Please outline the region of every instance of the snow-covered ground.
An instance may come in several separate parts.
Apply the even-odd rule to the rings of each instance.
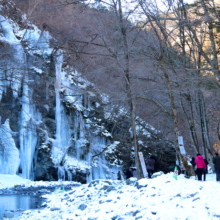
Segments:
[[[49,181],[51,182],[43,181],[33,181],[26,179],[21,178],[20,176],[14,175],[8,175],[0,174],[0,189],[11,188],[17,185],[20,185],[26,187],[31,187],[29,186],[36,187],[48,187],[53,186],[55,187],[61,185],[68,185],[75,184],[79,185],[81,184],[76,182],[70,181],[61,181],[63,182],[55,181]]]
[[[215,182],[215,174],[208,174],[206,182],[200,182],[193,179],[186,179],[182,175],[178,176],[178,180],[174,179],[172,174],[166,174],[153,179],[143,179],[139,180],[138,188],[133,185],[127,185],[119,181],[115,181],[97,180],[91,184],[82,185],[67,192],[59,191],[42,196],[47,198],[46,207],[41,210],[27,211],[18,219],[51,219],[55,220],[62,219],[87,220],[98,220],[147,219],[153,219],[170,220],[174,219],[195,220],[201,219],[208,220],[220,219],[220,182]]]

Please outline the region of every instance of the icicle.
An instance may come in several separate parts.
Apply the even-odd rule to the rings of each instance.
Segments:
[[[40,116],[41,117],[39,113],[35,111],[35,106],[30,104],[31,92],[31,88],[29,88],[28,83],[28,72],[24,77],[23,91],[22,100],[22,108],[20,122],[20,138],[19,136],[20,143],[21,163],[22,173],[22,177],[28,179],[32,178],[33,180],[33,172],[32,174],[33,165],[32,163],[37,142],[36,126],[35,126],[32,117],[36,120],[40,120]]]
[[[67,171],[68,177],[68,181],[72,181],[72,175],[70,171],[69,170]]]
[[[19,151],[16,147],[15,142],[12,136],[12,132],[10,128],[9,121],[9,119],[7,119],[4,124],[0,126],[0,144],[1,148],[0,149],[0,173],[3,174],[8,174],[15,175],[17,172],[19,165],[20,161],[19,156]]]
[[[65,170],[63,166],[58,166],[58,180],[65,181]]]

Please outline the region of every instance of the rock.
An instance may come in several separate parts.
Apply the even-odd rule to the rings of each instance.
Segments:
[[[111,202],[113,200],[106,200],[106,202]]]
[[[69,200],[70,198],[71,197],[67,196],[62,200]]]
[[[83,211],[87,208],[87,205],[83,204],[82,204],[77,208]]]
[[[14,188],[17,189],[24,187],[26,186],[23,184],[21,185],[15,185]]]
[[[200,199],[198,196],[197,198],[193,199],[192,202],[193,202]]]
[[[104,202],[105,201],[101,200],[100,199],[99,204],[103,204]]]
[[[139,213],[141,212],[138,210],[136,210],[133,214],[133,216],[135,216]]]
[[[137,182],[137,178],[132,177],[126,180],[126,185],[133,185]]]
[[[160,171],[155,173],[154,173],[151,178],[155,178],[164,174],[164,172]]]
[[[79,195],[75,197],[80,198],[84,196],[85,195]]]
[[[100,180],[95,180],[91,181],[91,183],[87,186],[90,187],[94,186],[100,183]]]
[[[105,180],[101,181],[110,185],[113,185],[111,181],[107,180]]]
[[[45,181],[54,181],[58,180],[57,169],[54,165],[51,158],[51,154],[50,154],[52,146],[48,145],[48,147],[46,148],[40,148],[38,151],[37,160],[35,168],[35,179],[33,180],[38,181],[42,180]]]
[[[86,220],[97,220],[98,217],[92,218],[94,217],[90,217]]]
[[[138,181],[133,185],[138,189],[140,189],[148,186],[148,183],[143,183]]]
[[[108,189],[109,185],[104,185],[102,189],[104,190]]]
[[[14,218],[14,214],[10,212],[5,212],[4,214],[4,218],[10,218],[8,219],[13,218]]]
[[[109,192],[117,189],[113,186],[109,186],[106,191]]]
[[[143,218],[141,217],[143,216],[139,216],[134,219],[136,220]]]
[[[60,210],[60,208],[54,207],[55,208],[51,208],[50,211],[55,211]]]
[[[110,219],[112,220],[116,220],[118,217],[118,215],[114,216]]]
[[[71,195],[75,193],[75,191],[71,192],[68,194]]]
[[[104,188],[105,188],[110,185],[113,185],[111,181],[107,180],[94,180],[87,186],[90,187],[95,186],[101,182],[108,184],[109,185],[104,185],[103,189]]]

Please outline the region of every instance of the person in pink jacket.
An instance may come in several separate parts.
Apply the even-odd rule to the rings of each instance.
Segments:
[[[202,180],[203,169],[206,170],[207,168],[205,162],[203,158],[204,157],[199,154],[198,153],[196,159],[195,157],[195,162],[194,162],[197,166],[197,172],[198,180],[202,181],[200,180]]]

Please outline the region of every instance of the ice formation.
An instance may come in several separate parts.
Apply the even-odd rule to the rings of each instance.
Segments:
[[[33,86],[29,83],[34,80],[30,76],[29,71],[33,72],[40,77],[45,73],[39,65],[34,66],[33,61],[30,65],[29,60],[36,56],[41,57],[49,62],[49,57],[54,49],[49,47],[50,34],[45,31],[41,32],[36,26],[32,25],[30,29],[20,30],[18,25],[6,17],[0,16],[1,24],[1,28],[0,41],[7,43],[12,50],[12,58],[8,58],[7,65],[13,68],[8,68],[6,75],[6,80],[0,80],[0,102],[3,94],[7,94],[8,87],[12,88],[14,100],[18,95],[21,108],[18,120],[19,131],[17,135],[17,148],[8,120],[0,127],[0,174],[16,174],[20,170],[23,178],[30,179],[34,179],[34,161],[36,158],[36,154],[38,146],[47,148],[47,144],[51,141],[52,145],[51,157],[54,164],[58,171],[58,179],[66,180],[67,178],[72,181],[74,173],[79,172],[86,174],[88,183],[93,179],[117,178],[112,176],[113,171],[119,169],[107,162],[104,154],[93,158],[93,155],[97,154],[103,150],[106,146],[111,144],[109,140],[111,134],[98,124],[96,125],[97,131],[90,132],[90,125],[91,121],[86,120],[84,116],[88,115],[90,110],[92,109],[89,94],[85,95],[82,91],[88,86],[89,82],[84,79],[74,69],[68,75],[62,67],[63,61],[62,51],[58,51],[54,56],[56,80],[54,85],[55,91],[56,105],[55,109],[56,131],[55,137],[48,138],[47,130],[41,130],[45,137],[44,143],[40,142],[38,130],[41,123],[42,125],[42,116],[37,106],[34,102],[33,97],[35,92]],[[69,156],[67,152],[70,146],[75,149]],[[67,115],[66,109],[68,107],[75,110]],[[46,100],[49,100],[48,87],[46,93]],[[44,104],[45,109],[49,112],[49,106]],[[6,73],[0,70],[1,77]],[[20,38],[27,44],[23,46]],[[18,70],[10,73],[10,69]],[[108,98],[104,97],[105,101]]]
[[[19,151],[16,146],[15,143],[15,142],[12,136],[13,133],[10,128],[9,122],[8,118],[2,126],[1,124],[0,129],[0,173],[3,174],[9,174],[13,175],[16,174],[17,171],[19,166],[20,161],[19,156]]]

